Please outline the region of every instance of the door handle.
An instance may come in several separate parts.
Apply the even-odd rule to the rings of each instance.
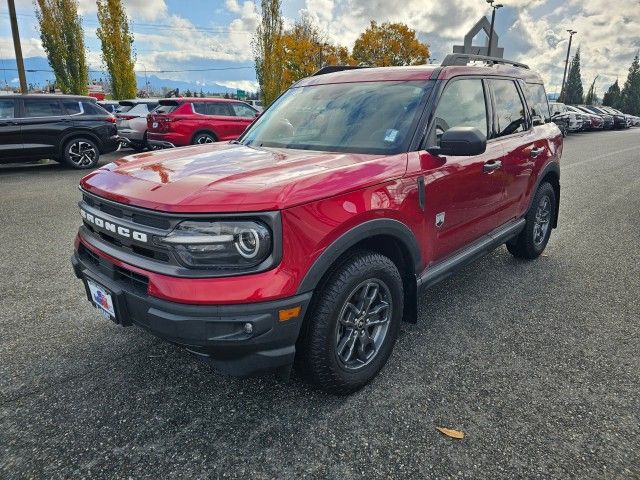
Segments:
[[[533,158],[537,158],[545,149],[544,147],[536,147],[538,148],[533,148],[530,153],[530,156]]]
[[[486,162],[483,166],[483,172],[488,173],[492,172],[501,168],[502,166],[502,162],[498,160],[493,160]]]

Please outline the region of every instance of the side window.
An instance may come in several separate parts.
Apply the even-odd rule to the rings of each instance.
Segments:
[[[443,133],[453,127],[466,126],[477,128],[486,135],[488,130],[487,117],[487,110],[483,85],[481,79],[465,79],[454,81],[448,84],[442,94],[435,112],[435,123],[429,138],[429,145],[437,145]]]
[[[0,119],[14,118],[14,100],[10,99],[0,99]]]
[[[494,94],[495,108],[497,121],[496,132],[497,137],[504,136],[524,131],[527,127],[525,109],[519,94],[515,83],[510,80],[491,80],[492,89]]]
[[[231,105],[234,112],[236,116],[241,117],[255,117],[256,111],[249,107],[249,106],[242,103],[232,103]]]
[[[527,100],[531,111],[531,115],[541,117],[544,121],[546,123],[550,122],[551,118],[550,110],[545,90],[543,84],[526,84]]]
[[[82,107],[80,102],[76,101],[65,101],[64,100],[63,105],[68,115],[77,115],[83,113]]]
[[[207,104],[203,102],[194,103],[191,104],[195,113],[206,115],[207,113],[208,115],[207,108]]]
[[[47,117],[64,115],[60,103],[57,99],[51,99],[44,98],[40,99],[24,99],[24,117]]]
[[[85,114],[90,115],[104,115],[109,113],[101,107],[96,103],[92,102],[83,101],[82,104]]]
[[[207,115],[224,116],[234,116],[234,114],[231,110],[226,103],[218,102],[213,102],[209,103],[206,103],[207,107]]]

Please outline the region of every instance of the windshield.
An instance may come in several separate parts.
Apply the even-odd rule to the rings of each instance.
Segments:
[[[317,85],[292,88],[279,98],[251,127],[241,138],[241,143],[246,145],[326,151],[383,154],[399,153],[407,148],[412,132],[412,127],[419,111],[418,107],[431,89],[432,83],[423,81],[384,81]]]

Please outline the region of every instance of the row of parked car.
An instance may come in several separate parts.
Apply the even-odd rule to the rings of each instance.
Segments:
[[[557,124],[565,136],[570,132],[575,132],[592,130],[613,129],[620,129],[629,128],[633,126],[640,126],[640,117],[626,114],[614,108],[605,106],[583,105],[567,105],[557,102],[551,102],[550,106],[553,121]]]
[[[238,137],[259,114],[259,110],[243,101],[219,98],[191,98],[181,97],[168,99],[137,99],[120,101],[114,113],[119,136],[126,145],[140,151],[149,148],[167,148],[195,144],[212,143],[218,141],[232,140]],[[114,108],[113,104],[104,103],[105,108]]]

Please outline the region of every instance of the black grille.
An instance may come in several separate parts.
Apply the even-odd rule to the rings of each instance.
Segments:
[[[83,196],[83,200],[89,205],[111,216],[119,218],[127,218],[136,223],[160,229],[167,230],[171,229],[171,223],[167,218],[150,214],[145,214],[136,212],[124,207],[117,206],[102,200],[98,197],[94,197],[84,193]]]
[[[115,280],[126,289],[146,294],[149,282],[147,277],[129,270],[115,265],[102,258],[81,244],[78,249],[78,254],[82,260],[94,266],[98,271]]]

